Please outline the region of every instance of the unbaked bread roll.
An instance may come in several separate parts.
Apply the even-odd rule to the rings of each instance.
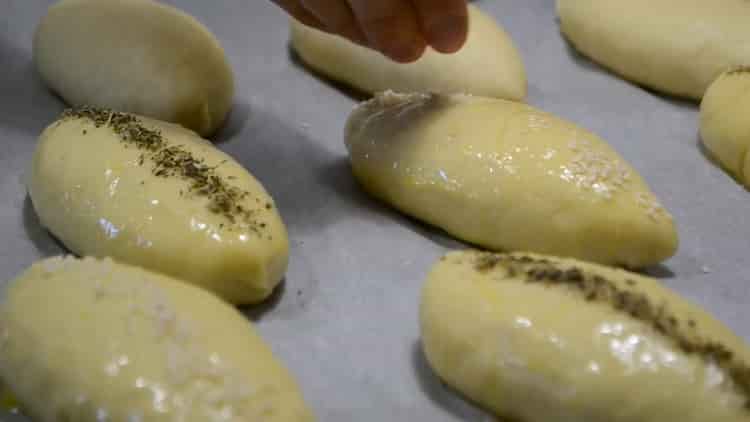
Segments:
[[[496,254],[467,251],[448,254],[433,269],[424,288],[421,307],[421,326],[423,349],[431,366],[448,384],[500,415],[523,422],[666,422],[746,422],[750,421],[750,348],[726,327],[702,310],[663,287],[655,280],[626,272],[571,260],[528,254]]]
[[[397,94],[385,92],[356,109],[348,120],[346,140],[354,173],[366,190],[404,212],[441,228],[459,238],[493,250],[525,250],[579,258],[607,264],[640,267],[658,263],[674,254],[677,244],[677,236],[672,219],[636,172],[597,136],[572,124],[524,104],[510,101],[458,95]]]
[[[414,63],[406,64],[396,63],[377,52],[353,43],[345,39],[306,26],[294,20],[291,21],[291,45],[306,65],[330,78],[371,94],[390,89],[401,91],[420,91],[446,93],[464,93],[523,101],[526,96],[526,77],[521,58],[508,34],[489,16],[470,4],[469,9],[469,34],[464,47],[456,54],[442,54],[428,48],[423,57]]]
[[[701,104],[701,111],[700,130],[703,143],[711,153],[725,169],[741,183],[750,188],[750,127],[750,120],[747,115],[750,110],[750,68],[740,67],[729,71],[720,76],[709,88]]]
[[[20,401],[24,412],[39,422],[76,421],[202,422],[215,421],[258,422],[307,422],[313,419],[294,380],[245,318],[237,311],[210,293],[168,277],[108,260],[53,258],[37,263],[9,285],[6,299],[0,307],[0,376]]]
[[[269,296],[286,271],[289,247],[286,229],[271,198],[260,183],[237,162],[191,131],[176,125],[134,115],[93,108],[81,108],[66,112],[61,119],[48,127],[40,137],[28,179],[30,197],[42,224],[77,255],[110,256],[122,262],[142,266],[201,286],[236,304],[256,303]]]
[[[742,0],[557,0],[562,32],[579,51],[625,78],[654,89],[678,96],[700,99],[713,80],[721,73],[731,67],[750,63],[750,2]]]
[[[231,107],[234,91],[233,74],[224,52],[217,39],[196,19],[170,6],[151,0],[61,0],[49,9],[36,30],[33,52],[34,61],[43,81],[72,106],[91,105],[135,113],[180,124],[205,136],[212,134],[222,125]]]

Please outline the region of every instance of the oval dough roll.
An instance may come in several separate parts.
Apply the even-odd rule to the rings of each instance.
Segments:
[[[170,6],[151,0],[62,0],[51,7],[39,25],[34,38],[33,56],[38,71],[48,86],[72,106],[91,105],[135,113],[180,124],[205,136],[214,133],[225,120],[231,106],[234,93],[233,74],[224,52],[217,39],[196,19]]]
[[[82,422],[106,421],[177,422],[237,421],[304,422],[313,420],[292,377],[276,359],[249,322],[237,311],[210,293],[170,278],[109,260],[54,258],[38,262],[10,284],[4,302],[0,307],[0,375],[20,401],[24,412],[39,422],[71,421]]]
[[[509,36],[493,19],[474,6],[469,5],[469,35],[466,43],[460,51],[451,55],[441,54],[428,48],[423,57],[414,63],[402,64],[394,62],[377,52],[355,44],[345,39],[306,26],[296,21],[291,20],[291,45],[306,65],[330,78],[371,94],[390,89],[401,91],[419,91],[449,93],[464,93],[522,101],[526,98],[526,77],[521,58]]]
[[[449,384],[499,415],[523,422],[663,422],[750,421],[750,350],[744,342],[707,313],[663,287],[655,280],[623,271],[570,260],[523,253],[502,255],[473,251],[447,254],[431,271],[424,288],[421,307],[421,327],[423,348],[430,365]]]
[[[525,250],[579,258],[607,264],[639,267],[657,263],[671,256],[676,251],[677,237],[671,217],[662,207],[638,174],[598,137],[565,121],[521,103],[480,97],[385,93],[357,108],[348,120],[346,140],[354,173],[366,190],[406,213],[444,229],[456,237],[493,250]]]
[[[700,130],[703,143],[711,153],[725,169],[741,183],[750,188],[750,130],[750,121],[747,114],[750,109],[750,68],[742,67],[728,71],[718,78],[709,88],[701,104],[701,111]]]
[[[700,99],[713,80],[721,73],[731,67],[750,63],[750,2],[742,0],[557,0],[562,32],[579,51],[625,78],[654,89],[678,96]]]
[[[194,133],[177,125],[128,114],[93,108],[82,108],[66,112],[61,119],[48,127],[40,137],[33,160],[28,185],[30,196],[41,223],[77,255],[110,256],[122,262],[138,265],[188,281],[217,293],[230,302],[240,304],[256,303],[269,296],[286,271],[289,247],[286,229],[271,198],[260,183],[237,162]]]

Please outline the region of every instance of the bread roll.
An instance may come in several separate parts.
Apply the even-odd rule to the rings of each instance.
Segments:
[[[38,26],[34,39],[33,58],[39,73],[48,86],[72,106],[91,105],[135,113],[180,124],[205,136],[211,135],[222,125],[231,107],[234,93],[233,74],[222,47],[208,29],[192,17],[170,6],[151,0],[61,0],[51,7]]]
[[[30,197],[42,224],[74,253],[101,257],[110,256],[122,262],[142,266],[201,286],[236,304],[256,303],[268,297],[283,277],[287,266],[289,247],[286,229],[271,198],[260,183],[236,161],[193,132],[176,125],[134,115],[93,108],[81,108],[66,112],[61,119],[48,127],[39,138],[28,179]]]
[[[672,219],[637,173],[597,136],[570,123],[521,103],[480,97],[385,93],[357,108],[348,120],[346,140],[354,174],[368,192],[408,214],[438,227],[463,240],[494,250],[525,250],[579,258],[606,264],[641,267],[657,263],[673,255],[677,246],[677,236]]]
[[[448,254],[432,269],[424,288],[421,307],[421,327],[423,348],[430,365],[448,384],[499,415],[523,422],[573,421],[578,422],[704,422],[709,421],[750,422],[750,350],[745,343],[710,315],[662,286],[655,280],[627,272],[571,260],[523,253],[501,254],[466,251]]]
[[[730,70],[719,77],[709,88],[701,104],[700,132],[703,144],[722,167],[741,183],[750,189],[750,156],[748,152],[750,148],[750,120],[746,117],[750,107],[750,68],[741,67]]]
[[[304,25],[294,20],[291,21],[291,45],[306,65],[330,78],[371,94],[390,89],[401,91],[422,91],[446,93],[465,93],[523,101],[526,96],[526,76],[520,56],[508,34],[489,16],[470,4],[469,9],[469,31],[467,40],[463,48],[455,54],[441,54],[429,48],[418,61],[408,64],[399,64],[372,50],[353,43],[347,40]]]
[[[743,0],[557,0],[558,12],[563,33],[579,51],[625,78],[659,91],[682,97],[701,99],[709,85],[724,71],[731,67],[750,63],[750,2]]]
[[[35,264],[9,285],[6,297],[0,308],[0,376],[21,402],[24,412],[39,422],[74,421],[78,422],[121,421],[164,422],[244,421],[305,422],[313,420],[295,382],[247,320],[237,311],[210,293],[168,277],[109,260],[52,258]]]

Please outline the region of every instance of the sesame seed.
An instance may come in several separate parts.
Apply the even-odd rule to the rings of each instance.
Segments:
[[[565,179],[575,182],[578,187],[591,191],[601,196],[605,199],[610,199],[618,192],[625,190],[626,184],[630,179],[629,170],[619,161],[600,151],[593,149],[590,140],[574,140],[568,143],[569,150],[575,153],[571,161],[567,165],[563,166]]]

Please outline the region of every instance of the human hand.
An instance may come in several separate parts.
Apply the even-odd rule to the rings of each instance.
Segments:
[[[272,0],[296,19],[305,24],[333,34],[339,35],[359,44],[376,50],[396,61],[406,63],[418,60],[428,45],[438,52],[451,53],[458,51],[463,45],[467,37],[468,21],[467,0]]]

